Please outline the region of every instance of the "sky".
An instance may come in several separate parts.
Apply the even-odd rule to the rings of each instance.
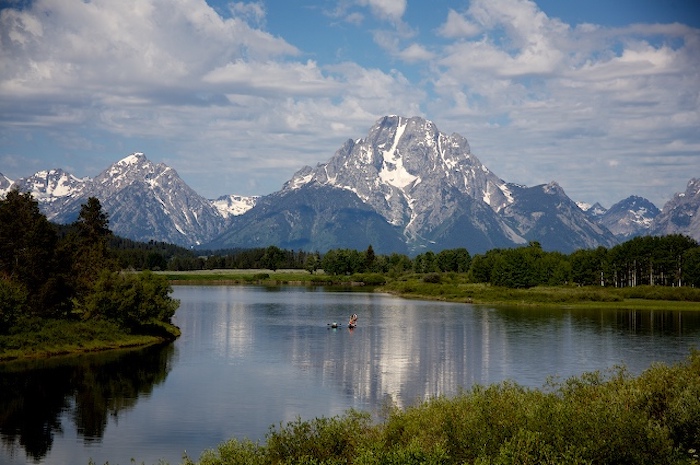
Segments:
[[[211,199],[227,194],[264,195],[277,191],[300,167],[327,162],[347,139],[360,139],[384,115],[421,116],[433,121],[440,131],[466,136],[474,156],[505,181],[531,186],[557,181],[572,200],[609,206],[633,194],[648,198],[660,208],[693,177],[700,177],[700,0],[267,0],[244,2],[213,0],[0,0],[0,172],[12,180],[57,167],[79,177],[93,177],[132,152],[143,152],[150,161],[170,165],[198,194]]]

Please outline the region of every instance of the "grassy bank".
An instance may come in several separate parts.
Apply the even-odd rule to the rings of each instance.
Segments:
[[[595,372],[561,381],[554,381],[539,389],[530,389],[508,382],[488,387],[476,386],[452,398],[435,398],[402,410],[390,406],[385,409],[379,422],[372,422],[369,414],[350,411],[343,416],[291,422],[271,428],[264,444],[234,439],[202,454],[198,461],[185,458],[186,465],[269,464],[462,464],[487,465],[528,464],[698,464],[700,447],[700,352],[693,352],[685,362],[670,366],[657,364],[635,378],[621,369],[605,373]]]
[[[514,289],[469,282],[466,274],[450,273],[412,274],[395,277],[378,274],[360,274],[345,276],[334,276],[322,274],[313,274],[297,270],[273,271],[249,270],[205,270],[194,272],[161,272],[173,284],[257,284],[270,285],[289,284],[312,285],[368,285],[377,290],[408,298],[494,305],[523,306],[589,307],[640,310],[700,310],[700,289],[683,287],[642,286],[623,288],[593,286],[583,287],[564,286],[552,287],[537,287],[526,289]]]
[[[142,328],[139,334],[129,332],[114,323],[107,321],[38,320],[24,322],[7,335],[0,335],[0,361],[19,359],[27,359],[131,347],[145,346],[173,339],[179,335],[179,329],[171,325],[161,324]]]
[[[374,273],[357,274],[344,276],[334,276],[320,272],[312,274],[308,272],[299,270],[252,270],[210,270],[175,272],[157,272],[164,276],[174,285],[181,284],[252,284],[275,285],[285,284],[298,285],[373,285],[382,284],[387,280],[383,275]]]
[[[439,300],[479,304],[528,306],[533,305],[541,306],[613,308],[617,309],[700,310],[700,289],[651,286],[640,286],[632,288],[582,287],[536,287],[528,289],[513,289],[481,284],[469,283],[461,276],[443,277],[437,282],[425,282],[422,278],[414,276],[388,282],[380,290],[408,298]]]

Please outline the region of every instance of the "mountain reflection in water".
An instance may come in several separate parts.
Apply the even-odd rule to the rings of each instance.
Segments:
[[[36,462],[45,457],[52,447],[55,433],[62,433],[61,417],[68,412],[79,435],[86,441],[102,439],[109,416],[116,418],[123,412],[134,407],[140,396],[150,394],[154,386],[164,382],[170,369],[174,348],[172,344],[151,346],[143,349],[92,354],[26,362],[0,363],[0,434],[4,447],[15,451],[19,446]]]

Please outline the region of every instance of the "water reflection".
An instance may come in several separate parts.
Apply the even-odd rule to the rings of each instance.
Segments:
[[[80,437],[88,442],[101,439],[104,435],[108,417],[116,418],[123,412],[134,407],[139,396],[149,395],[155,385],[165,381],[173,354],[173,344],[161,346],[154,346],[143,349],[28,362],[0,363],[0,433],[4,447],[16,455],[21,447],[29,458],[38,461],[45,457],[52,447],[55,435],[62,433],[63,429],[60,418],[68,413]]]

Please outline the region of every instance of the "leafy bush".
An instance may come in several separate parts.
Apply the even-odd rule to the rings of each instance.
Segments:
[[[384,275],[377,273],[363,273],[361,274],[356,274],[352,275],[351,279],[352,281],[364,283],[366,285],[371,286],[382,285],[386,283],[386,278]]]
[[[272,428],[267,437],[267,454],[274,463],[309,463],[312,459],[320,463],[351,463],[356,454],[356,449],[358,442],[370,428],[370,418],[368,414],[350,410],[345,416],[330,418],[317,418],[310,421],[297,420],[277,429]]]
[[[427,274],[423,276],[422,280],[426,283],[438,284],[441,283],[442,279],[441,275],[438,273],[427,273]]]
[[[105,270],[101,272],[94,286],[93,292],[87,295],[81,306],[85,317],[89,319],[105,319],[117,322],[123,327],[132,328],[155,321],[169,323],[179,305],[179,301],[172,299],[169,295],[172,289],[166,278],[154,274],[148,271],[137,274],[109,272]]]

